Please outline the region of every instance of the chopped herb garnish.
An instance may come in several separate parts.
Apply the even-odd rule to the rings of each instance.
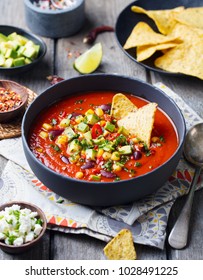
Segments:
[[[148,151],[147,150],[145,154],[147,157],[151,156],[151,151],[149,150]]]
[[[136,162],[135,165],[135,167],[139,167],[143,165],[139,162]]]
[[[57,120],[53,118],[51,121],[51,125],[53,126],[57,124]]]
[[[78,100],[74,103],[77,104],[81,104],[85,101],[81,99],[79,100]]]
[[[121,180],[120,177],[117,176],[114,180],[116,183],[116,181],[120,181]]]
[[[121,158],[120,163],[124,165],[129,159],[129,157],[125,155],[121,155]]]
[[[129,172],[128,168],[124,167],[123,170],[126,170],[124,171]]]
[[[60,152],[61,150],[58,145],[54,144],[56,145],[51,144],[50,145],[56,152]]]
[[[102,167],[108,171],[112,171],[112,168],[113,162],[114,161],[110,160],[106,162]]]
[[[165,142],[165,140],[164,136],[160,136],[159,138],[161,142]]]
[[[64,199],[60,199],[56,201],[57,203],[62,204],[65,200]]]

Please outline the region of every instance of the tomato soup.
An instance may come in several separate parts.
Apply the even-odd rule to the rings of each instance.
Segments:
[[[117,127],[117,120],[110,115],[111,103],[115,92],[88,92],[75,95],[59,101],[42,111],[31,127],[29,138],[29,144],[30,148],[34,154],[44,165],[53,170],[64,175],[81,180],[103,182],[110,182],[130,179],[148,173],[161,165],[169,159],[174,153],[178,146],[178,139],[175,127],[171,120],[163,111],[158,108],[155,114],[154,126],[152,131],[150,148],[148,147],[134,135],[130,135],[126,129]],[[150,102],[133,95],[124,94],[139,108]]]

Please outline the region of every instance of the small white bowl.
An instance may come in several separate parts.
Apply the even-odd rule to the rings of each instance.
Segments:
[[[26,23],[29,29],[36,34],[46,37],[52,38],[56,38],[67,37],[72,35],[78,32],[81,28],[84,22],[85,18],[85,0],[78,0],[72,5],[66,9],[51,10],[47,9],[42,9],[39,7],[37,7],[33,4],[34,0],[24,0],[25,13],[25,17]]]

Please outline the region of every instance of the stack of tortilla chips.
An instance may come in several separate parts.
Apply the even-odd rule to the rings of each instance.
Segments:
[[[155,32],[149,25],[144,22],[139,22],[133,29],[124,46],[124,49],[136,48],[137,61],[143,61],[149,58],[157,51],[161,51],[163,55],[155,59],[154,64],[157,67],[170,72],[181,73],[203,79],[203,7],[195,8],[197,7],[191,8],[178,7],[173,9],[163,10],[146,10],[137,6],[132,6],[131,10],[136,13],[144,13],[154,21],[160,33]]]

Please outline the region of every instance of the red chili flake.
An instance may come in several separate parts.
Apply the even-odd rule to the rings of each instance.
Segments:
[[[2,88],[0,88],[0,112],[6,112],[14,109],[18,107],[22,104],[22,100],[20,95],[13,91],[8,89]]]
[[[113,32],[114,30],[114,28],[110,26],[103,25],[98,27],[97,27],[93,29],[87,34],[83,40],[83,44],[84,43],[92,44],[95,41],[98,34],[105,32]]]
[[[51,84],[53,85],[58,83],[64,80],[65,79],[56,75],[51,75],[47,77],[47,80],[50,81]]]

